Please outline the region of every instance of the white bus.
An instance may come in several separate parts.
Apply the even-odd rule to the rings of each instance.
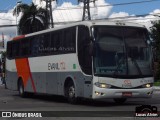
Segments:
[[[20,95],[23,97],[29,95],[26,93],[40,93],[58,95],[67,97],[69,102],[73,103],[77,102],[77,98],[104,99],[112,98],[116,102],[123,103],[129,98],[149,98],[152,96],[153,90],[152,55],[149,43],[150,41],[146,28],[141,25],[133,23],[124,23],[104,21],[86,21],[47,30],[16,37],[7,43],[6,75],[6,84],[8,89],[14,90],[18,90]]]

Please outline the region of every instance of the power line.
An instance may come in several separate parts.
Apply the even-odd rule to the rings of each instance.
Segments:
[[[2,18],[0,18],[2,20],[14,21],[16,20],[14,20]]]
[[[100,5],[96,7],[101,7],[114,6],[121,6],[128,5],[139,4],[151,2],[156,2],[160,1],[160,0],[145,0],[137,2],[133,2],[119,3],[114,4]],[[71,7],[70,8],[68,7],[64,8],[58,8],[55,10],[63,10],[76,9],[82,9],[82,7],[73,7],[75,8]],[[3,11],[7,12],[7,10],[0,10],[0,12]],[[93,8],[95,7],[91,7],[89,8]]]
[[[127,19],[127,18],[136,18],[137,17],[138,20],[138,17],[145,17],[146,16],[152,15],[152,16],[157,16],[157,17],[160,16],[160,14],[141,14],[141,15],[134,15],[134,16],[125,16],[125,17],[101,18],[101,19],[96,19],[97,20],[109,19],[109,20],[112,20],[112,19]],[[11,20],[11,19],[3,19],[3,18],[0,18],[1,19],[3,20],[15,21],[15,20]],[[9,26],[16,26],[16,25],[9,25]],[[143,19],[148,19],[148,18],[143,18]],[[63,17],[64,18],[63,14],[61,17]],[[61,23],[61,22],[57,22],[57,23]],[[8,25],[4,25],[4,26],[8,26]],[[3,25],[0,25],[0,26],[3,26]],[[73,22],[74,22],[74,21]],[[63,23],[63,22],[62,23]]]
[[[134,2],[130,2],[124,3],[120,3],[109,5],[105,5],[108,6],[118,6],[125,5],[138,4],[150,2],[153,2],[160,1],[160,0],[142,0],[144,1]],[[103,5],[102,4],[102,6],[103,6]]]
[[[144,17],[148,15],[153,15],[153,16],[156,14],[144,14],[140,15],[132,16],[120,17],[110,18],[96,19],[97,20],[114,20],[118,19],[118,21],[121,20],[126,21],[139,20],[144,19],[145,20],[150,19],[148,20],[152,19],[155,20],[153,19],[157,20],[157,18],[137,18],[140,17]],[[56,22],[54,23],[58,25],[63,24],[67,24],[75,22],[81,22],[81,20],[77,20],[79,21],[75,21],[63,22]],[[17,25],[0,25],[0,27],[14,27]],[[133,19],[128,19],[131,18]]]
[[[145,17],[150,15],[153,16],[158,16],[158,14],[143,14],[139,15],[131,16],[119,17],[107,18],[103,18],[106,19],[121,19],[126,18],[124,19],[128,18],[132,18]],[[143,18],[146,19],[148,18]]]
[[[120,3],[114,4],[100,5],[96,7],[101,7],[114,6],[121,6],[126,5],[139,4],[151,2],[156,2],[160,1],[160,0],[149,0],[145,1],[134,2]],[[77,7],[73,8],[74,7],[70,8],[59,8],[55,10],[60,10],[73,9],[82,9],[82,7]],[[95,7],[91,7],[89,8],[93,8]]]
[[[137,4],[149,2],[153,2],[160,1],[160,0],[144,0],[146,1],[142,0],[144,1],[134,2],[120,3],[109,5],[100,5],[96,7],[102,7],[111,6],[115,6],[126,5]],[[58,8],[55,10],[64,10],[77,9],[82,9],[82,7],[73,7],[75,8],[71,7],[72,8],[68,7],[66,8]],[[8,19],[0,18],[2,20],[3,20],[16,21],[14,20]],[[150,15],[148,14],[143,14],[146,15]],[[93,8],[95,7],[91,7],[89,8]],[[62,14],[61,16],[64,18]],[[5,9],[4,11],[6,11]],[[117,17],[116,19],[118,19]],[[1,11],[1,10],[0,9],[0,11]],[[2,9],[2,11],[3,11],[3,10]],[[67,14],[67,16],[68,16],[68,15]],[[140,16],[141,16],[141,15],[140,14]]]
[[[8,10],[0,10],[0,13],[4,13],[8,12]]]
[[[2,27],[14,27],[18,25],[0,25],[0,29]]]

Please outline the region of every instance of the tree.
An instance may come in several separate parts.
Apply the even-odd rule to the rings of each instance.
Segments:
[[[156,76],[155,74],[156,79],[160,79],[160,21],[155,21],[157,22],[153,22],[153,25],[151,29],[151,36],[153,39],[153,48],[154,58],[155,68]]]
[[[17,6],[18,7],[14,9],[13,14],[13,15],[18,15],[18,17],[21,12],[22,12],[22,16],[19,22],[18,27],[18,33],[21,34],[26,34],[42,30],[48,28],[48,26],[45,19],[46,19],[46,15],[48,14],[46,10],[42,8],[38,8],[33,2],[31,5],[25,4],[22,3]],[[17,11],[17,14],[16,13]]]

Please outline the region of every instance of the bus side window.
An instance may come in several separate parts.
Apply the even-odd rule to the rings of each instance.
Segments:
[[[71,52],[76,52],[76,27],[70,29],[71,35],[71,39],[69,41],[69,47]]]
[[[30,43],[29,39],[26,38],[20,41],[20,43],[21,50],[20,53],[21,53],[20,56],[29,56],[30,54]]]
[[[55,47],[55,41],[57,37],[56,38],[57,34],[56,36],[55,32],[51,32],[51,38],[50,45],[51,51],[50,52],[51,54],[55,54],[56,50],[57,51]]]
[[[39,40],[37,38],[39,37],[35,36],[30,38],[31,44],[31,56],[38,56],[38,52],[39,44]]]
[[[50,33],[46,33],[46,34],[39,35],[39,40],[38,38],[39,42],[39,53],[44,55],[48,55],[50,52],[50,47],[49,49],[50,45]]]
[[[84,26],[79,26],[78,29],[78,57],[81,68],[84,73],[87,74],[91,75],[92,71],[92,60],[91,56],[89,52],[89,46],[90,42],[91,42],[89,38],[90,38],[89,31],[88,27]]]
[[[63,52],[66,53],[71,53],[75,52],[75,48],[76,36],[75,37],[76,31],[76,27],[72,27],[74,28],[68,28],[65,30],[64,30],[63,45]]]
[[[12,54],[12,42],[11,41],[7,43],[7,58],[11,59],[13,57]]]
[[[20,56],[20,41],[14,41],[12,44],[12,57],[15,58]]]

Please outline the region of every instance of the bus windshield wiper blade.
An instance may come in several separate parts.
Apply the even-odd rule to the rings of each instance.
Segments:
[[[123,60],[120,60],[120,62],[118,62],[118,64],[113,74],[113,76],[117,75],[118,71],[120,67],[123,62]]]
[[[131,58],[131,59],[134,63],[140,75],[142,76],[142,72],[137,62],[134,58]]]

